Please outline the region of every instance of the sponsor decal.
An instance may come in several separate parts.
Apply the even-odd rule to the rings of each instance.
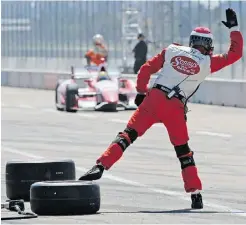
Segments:
[[[194,60],[188,57],[184,56],[176,56],[171,59],[171,64],[174,69],[179,72],[188,75],[194,75],[200,72],[200,68],[197,62]]]

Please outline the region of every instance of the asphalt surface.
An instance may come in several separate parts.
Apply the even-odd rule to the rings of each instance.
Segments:
[[[172,146],[169,141],[166,129],[160,124],[152,127],[146,134],[127,149],[124,156],[111,170],[106,172],[104,177],[99,182],[101,189],[101,207],[98,214],[83,216],[63,216],[55,217],[41,216],[35,219],[26,220],[2,221],[4,223],[56,224],[75,223],[86,224],[109,223],[118,224],[189,223],[193,224],[206,223],[220,224],[237,223],[246,224],[246,147],[246,109],[189,104],[188,125],[190,133],[190,146],[195,152],[195,158],[203,184],[204,210],[190,210],[190,196],[184,192],[180,172],[180,166]],[[119,131],[123,130],[126,122],[133,111],[123,111],[115,113],[106,113],[89,111],[73,114],[58,112],[54,109],[54,92],[48,91],[10,88],[2,87],[2,105],[1,109],[2,115],[1,188],[2,203],[6,198],[4,175],[6,162],[12,160],[22,160],[26,161],[41,159],[71,159],[75,161],[77,169],[77,177],[92,166],[99,155],[103,152]],[[2,209],[2,216],[16,215]]]

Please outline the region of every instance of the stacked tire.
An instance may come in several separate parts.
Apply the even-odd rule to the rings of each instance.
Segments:
[[[29,162],[7,162],[6,167],[6,196],[11,200],[17,200],[22,199],[26,201],[30,201],[31,209],[33,212],[39,215],[60,215],[83,214],[93,214],[100,210],[100,186],[92,182],[76,181],[75,163],[71,160],[64,160],[62,161],[51,161]]]
[[[50,161],[28,162],[7,162],[6,167],[5,179],[6,181],[6,193],[7,197],[11,200],[22,199],[26,201],[30,201],[30,188],[33,183],[41,181],[70,180],[75,180],[76,178],[75,163],[71,160],[64,160],[62,161]]]
[[[30,198],[31,210],[35,213],[39,215],[68,215],[89,214],[93,214],[97,212],[100,208],[100,187],[96,184],[90,182],[76,181],[61,182],[53,181],[55,182],[50,181],[46,182],[42,182],[34,183],[31,187],[31,196]]]

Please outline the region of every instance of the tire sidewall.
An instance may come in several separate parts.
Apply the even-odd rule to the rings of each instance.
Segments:
[[[77,93],[78,95],[78,88],[77,84],[68,84],[66,87],[66,111],[70,112],[71,111],[77,111],[75,110],[71,110],[71,108],[76,104],[72,104],[75,103],[76,99],[75,100]]]

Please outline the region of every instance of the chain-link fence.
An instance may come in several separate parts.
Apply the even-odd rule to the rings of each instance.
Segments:
[[[229,32],[227,28],[222,25],[221,20],[225,20],[225,9],[231,7],[237,12],[240,29],[246,35],[246,2],[242,1],[209,1],[202,0],[198,1],[84,1],[2,1],[2,27],[1,31],[2,37],[2,67],[14,69],[35,69],[68,70],[70,65],[83,66],[85,62],[84,56],[86,51],[92,46],[92,36],[97,33],[103,34],[110,51],[109,56],[109,63],[120,66],[124,65],[124,60],[128,59],[128,63],[133,64],[133,56],[131,50],[137,41],[137,33],[142,32],[146,35],[149,45],[149,58],[172,42],[176,42],[187,45],[190,32],[195,26],[206,26],[210,27],[214,35],[214,39],[215,53],[221,53],[227,51],[229,40]],[[245,57],[232,66],[215,75],[217,77],[222,77],[231,79],[246,79],[245,61]],[[137,28],[135,32],[136,39],[129,39],[126,27],[131,26]],[[127,12],[135,10],[136,13],[130,18]],[[130,50],[126,52],[126,43]]]

